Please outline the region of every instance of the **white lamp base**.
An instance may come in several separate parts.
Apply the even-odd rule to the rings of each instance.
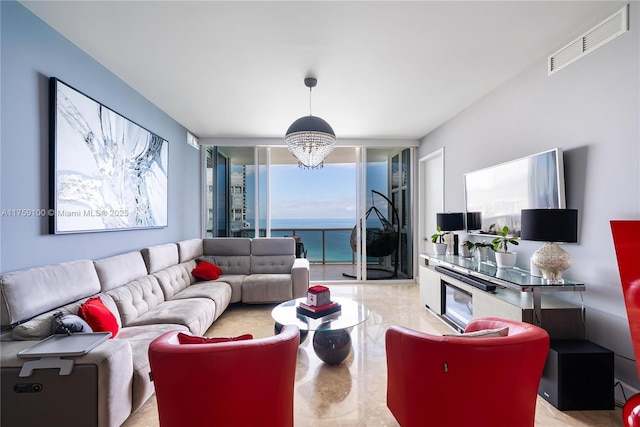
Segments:
[[[544,279],[554,282],[562,282],[562,273],[571,266],[571,258],[568,253],[555,243],[551,242],[547,242],[532,255],[531,260],[539,269],[542,273]]]
[[[447,245],[446,254],[449,255],[453,255],[455,251],[454,235],[453,233],[449,233],[444,236],[444,241]]]

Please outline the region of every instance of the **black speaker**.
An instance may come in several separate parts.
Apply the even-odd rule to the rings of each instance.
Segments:
[[[538,394],[559,410],[614,410],[614,353],[607,349],[592,342],[580,340],[551,340],[550,348],[539,387]]]

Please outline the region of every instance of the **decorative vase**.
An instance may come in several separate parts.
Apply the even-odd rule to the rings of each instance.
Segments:
[[[517,255],[517,253],[513,252],[497,252],[495,253],[497,268],[511,268],[515,266]]]
[[[447,246],[449,246],[445,243],[433,243],[434,251],[436,255],[444,255],[446,254]]]

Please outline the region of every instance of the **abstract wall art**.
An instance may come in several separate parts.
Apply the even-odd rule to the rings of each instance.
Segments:
[[[49,225],[51,234],[109,231],[166,227],[168,223],[168,142],[52,76],[50,80],[50,190]]]

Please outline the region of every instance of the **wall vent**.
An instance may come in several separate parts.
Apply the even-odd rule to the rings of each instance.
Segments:
[[[548,76],[556,72],[608,42],[629,30],[628,17],[628,4],[621,9],[579,37],[548,57]]]
[[[191,132],[187,131],[187,138],[186,140],[188,144],[195,148],[199,150],[200,148],[200,146],[198,138],[194,135]]]

